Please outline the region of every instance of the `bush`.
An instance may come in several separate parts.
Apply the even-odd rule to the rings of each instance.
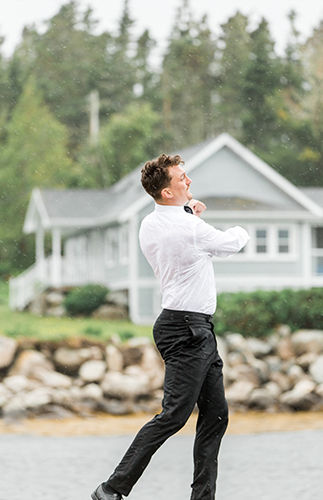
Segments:
[[[70,315],[89,315],[103,303],[105,297],[108,292],[107,288],[101,285],[86,285],[86,286],[73,289],[66,297],[64,302],[64,306]]]
[[[227,332],[238,332],[245,336],[263,337],[269,335],[275,327],[280,324],[285,324],[289,325],[292,331],[302,328],[311,329],[323,329],[323,289],[317,288],[313,288],[308,290],[296,290],[285,289],[280,292],[274,291],[259,291],[248,293],[239,292],[235,294],[229,293],[218,294],[218,305],[214,320],[215,330],[215,334],[222,335]]]

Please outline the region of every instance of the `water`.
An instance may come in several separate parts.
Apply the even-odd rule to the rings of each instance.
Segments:
[[[49,437],[26,435],[0,435],[0,500],[89,500],[92,490],[109,475],[132,440],[130,436],[117,436]],[[217,500],[317,500],[322,498],[323,484],[323,430],[243,435],[225,435],[220,454]],[[192,475],[192,456],[193,436],[177,435],[168,440],[153,458],[148,468],[129,496],[130,500],[188,500],[190,495],[190,483]]]

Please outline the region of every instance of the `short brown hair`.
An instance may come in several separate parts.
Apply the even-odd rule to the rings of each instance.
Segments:
[[[148,194],[151,195],[154,200],[157,200],[161,198],[161,191],[169,185],[171,181],[171,177],[169,173],[169,167],[177,165],[185,163],[179,155],[172,155],[161,154],[158,158],[147,162],[146,163],[141,170],[141,181],[142,185]]]

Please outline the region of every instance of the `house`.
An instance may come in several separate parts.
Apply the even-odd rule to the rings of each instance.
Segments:
[[[242,290],[323,287],[323,188],[297,188],[228,134],[222,134],[217,138],[178,152],[185,161],[185,168],[192,180],[192,190],[194,197],[205,202],[207,208],[202,217],[209,223],[222,230],[234,225],[240,225],[248,229],[251,239],[243,250],[236,255],[225,259],[214,258],[214,268],[218,292]],[[90,283],[103,283],[111,290],[123,292],[127,295],[131,320],[137,323],[151,323],[160,310],[160,294],[158,284],[139,247],[138,234],[141,220],[154,209],[154,203],[140,186],[140,167],[106,190],[45,190],[35,189],[32,193],[24,224],[24,232],[36,234],[36,260],[34,265],[19,276],[10,281],[10,304],[13,309],[23,309],[36,294],[48,287],[74,286]],[[44,254],[44,236],[48,231],[52,236],[52,254],[47,258]]]

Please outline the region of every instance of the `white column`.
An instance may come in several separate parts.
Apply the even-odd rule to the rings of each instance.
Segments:
[[[51,284],[54,286],[60,286],[62,283],[62,268],[61,245],[61,232],[59,228],[54,228],[52,231],[52,250],[51,273]]]
[[[129,294],[129,311],[130,319],[135,323],[140,323],[139,308],[139,296],[138,269],[139,248],[138,233],[138,215],[134,215],[130,221],[129,226]]]
[[[36,265],[39,279],[42,281],[45,279],[45,264],[44,243],[44,229],[40,224],[37,228],[36,235]]]
[[[311,288],[313,275],[312,270],[312,244],[311,227],[309,223],[305,222],[301,224],[301,238],[302,260],[302,283],[304,288]]]

